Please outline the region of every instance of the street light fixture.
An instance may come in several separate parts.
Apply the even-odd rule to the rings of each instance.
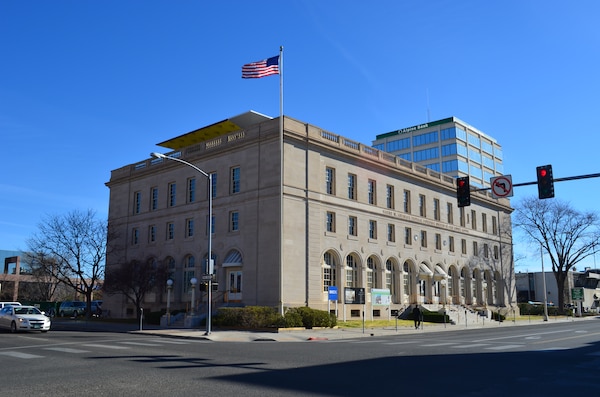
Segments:
[[[167,288],[167,327],[169,327],[170,323],[170,306],[171,296],[171,292],[173,285],[173,280],[169,278],[166,282]]]
[[[205,335],[210,335],[212,331],[211,328],[212,302],[212,279],[214,272],[214,265],[212,257],[212,214],[213,210],[212,199],[212,175],[206,172],[194,165],[184,160],[174,157],[167,156],[161,153],[154,152],[150,155],[155,158],[172,160],[186,165],[197,171],[208,179],[209,214],[208,217],[208,259],[206,265],[206,273],[208,280],[207,307],[206,330]]]

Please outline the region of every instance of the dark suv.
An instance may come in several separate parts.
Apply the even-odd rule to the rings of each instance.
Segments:
[[[80,315],[84,315],[86,310],[86,303],[81,301],[65,301],[61,303],[58,313],[61,318],[67,316],[72,317],[76,317]]]

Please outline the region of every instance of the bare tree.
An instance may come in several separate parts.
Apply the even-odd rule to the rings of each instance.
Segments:
[[[56,267],[56,259],[44,256],[43,254],[37,255],[27,251],[24,255],[24,261],[30,270],[30,273],[35,282],[32,283],[38,297],[37,300],[48,301],[54,301],[59,283],[57,280]]]
[[[128,263],[110,267],[106,274],[106,278],[104,286],[104,292],[110,294],[122,294],[134,303],[136,307],[137,318],[140,318],[142,304],[146,295],[160,287],[165,285],[168,274],[167,266],[152,259],[145,261],[141,261],[133,260]]]
[[[51,261],[40,261],[42,265],[46,266],[46,274],[52,274],[58,282],[72,288],[74,292],[84,294],[87,305],[87,315],[91,315],[91,302],[93,292],[101,285],[104,274],[104,265],[106,257],[107,229],[107,223],[96,219],[96,215],[93,210],[81,211],[76,210],[64,215],[54,215],[45,217],[38,226],[38,231],[27,242],[29,251],[35,258],[52,258]]]
[[[529,197],[521,200],[515,207],[516,220],[515,225],[525,232],[530,241],[538,243],[549,256],[552,264],[552,270],[556,280],[558,289],[559,311],[563,312],[565,300],[565,283],[569,271],[578,263],[587,257],[593,255],[600,236],[600,220],[597,213],[589,212],[580,212],[570,207],[568,203],[562,202],[557,199],[547,200],[541,200],[536,197]]]

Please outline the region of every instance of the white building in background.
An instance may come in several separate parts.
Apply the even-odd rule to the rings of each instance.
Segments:
[[[339,318],[359,317],[365,307],[370,318],[386,317],[417,302],[433,309],[462,305],[472,307],[507,307],[516,302],[515,294],[511,236],[499,230],[510,230],[510,202],[505,199],[492,199],[488,192],[473,192],[470,207],[457,208],[455,178],[290,117],[283,117],[283,137],[280,133],[280,120],[250,112],[206,126],[160,143],[166,154],[187,161],[213,176],[213,217],[209,220],[207,179],[189,166],[174,161],[146,158],[112,171],[110,181],[109,228],[117,233],[107,259],[107,270],[137,260],[167,263],[174,281],[171,308],[204,307],[206,296],[200,291],[191,292],[190,278],[202,278],[208,253],[208,233],[212,233],[212,251],[218,288],[213,294],[213,307],[236,304],[284,307],[307,306],[324,310],[337,308]],[[134,317],[134,305],[121,296],[107,296],[104,305],[116,317]],[[146,296],[144,310],[158,310],[166,308],[166,288]],[[366,307],[346,298],[362,289]],[[336,301],[329,301],[331,286],[339,290]]]
[[[409,127],[378,135],[373,142],[373,147],[393,154],[405,160],[420,164],[429,169],[456,177],[470,176],[470,185],[478,187],[490,187],[490,178],[502,175],[504,170],[502,157],[502,149],[495,139],[455,117],[440,120]]]

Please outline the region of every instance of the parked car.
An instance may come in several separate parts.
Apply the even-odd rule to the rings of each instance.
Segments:
[[[0,309],[5,307],[6,306],[10,305],[11,306],[21,306],[21,303],[17,302],[0,302]]]
[[[60,304],[59,311],[59,316],[62,317],[68,316],[71,317],[76,317],[80,315],[84,315],[86,310],[86,303],[82,301],[65,301]]]
[[[91,302],[91,310],[92,316],[101,317],[102,315],[102,302],[104,301],[99,300],[95,300]]]
[[[44,332],[49,331],[51,326],[51,319],[37,308],[33,306],[14,306],[8,305],[0,310],[0,328],[9,329],[12,333],[24,330],[30,331],[34,330]]]

